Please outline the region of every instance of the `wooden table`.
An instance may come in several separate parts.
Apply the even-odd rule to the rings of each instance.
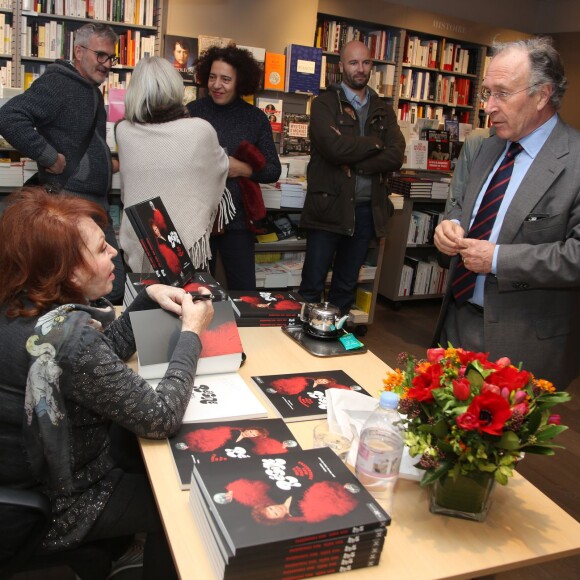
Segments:
[[[415,481],[398,480],[391,524],[388,532],[379,567],[350,571],[344,579],[371,579],[383,578],[413,580],[449,578],[472,578],[580,553],[580,524],[521,476],[517,473],[506,486],[496,486],[491,509],[485,524],[430,514],[428,507],[428,492]],[[188,505],[188,491],[181,491],[172,458],[166,442],[141,439],[140,444],[180,577],[184,580],[214,578],[202,536]],[[248,359],[239,372],[252,388],[251,375],[317,371],[342,369],[372,394],[377,394],[388,366],[371,353],[360,355],[325,358],[313,357],[281,332],[281,328],[241,328],[240,333]],[[306,448],[312,447],[312,430],[317,420],[288,424],[299,443]]]

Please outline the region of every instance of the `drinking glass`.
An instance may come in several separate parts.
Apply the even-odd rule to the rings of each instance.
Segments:
[[[322,421],[313,430],[313,448],[329,447],[334,451],[343,462],[345,462],[352,444],[353,438],[352,432],[347,436],[341,432],[334,432],[330,431],[328,421]]]

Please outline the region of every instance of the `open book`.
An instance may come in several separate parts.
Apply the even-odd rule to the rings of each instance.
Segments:
[[[230,301],[214,302],[214,317],[208,329],[201,334],[202,350],[198,363],[194,388],[191,401],[186,411],[184,422],[266,417],[268,413],[266,409],[237,372],[243,360],[243,350]],[[129,313],[137,347],[138,373],[155,387],[164,376],[181,331],[181,322],[178,317],[162,309],[155,309]]]

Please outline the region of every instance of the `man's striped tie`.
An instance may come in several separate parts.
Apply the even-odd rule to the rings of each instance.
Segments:
[[[519,143],[513,142],[510,146],[500,166],[493,176],[483,197],[475,218],[467,235],[468,238],[488,240],[509,183],[512,174],[515,158],[523,149]],[[451,288],[456,303],[460,305],[473,296],[477,274],[465,268],[462,260],[460,259],[455,270]]]

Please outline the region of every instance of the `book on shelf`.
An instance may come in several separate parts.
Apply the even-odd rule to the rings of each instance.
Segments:
[[[427,130],[427,145],[428,149],[427,168],[429,170],[443,170],[450,171],[449,132],[444,130]]]
[[[406,142],[405,155],[403,164],[403,168],[423,169],[427,169],[428,161],[428,143],[426,140],[416,139],[412,139]]]
[[[353,390],[369,396],[368,392],[342,370],[323,371],[255,376],[251,377],[280,417],[289,422],[294,421],[325,418],[327,411],[327,403],[326,390],[332,388]]]
[[[310,576],[308,566],[317,570],[317,574],[344,571],[351,568],[378,565],[390,517],[330,448],[299,450],[288,454],[249,458],[244,461],[194,465],[190,493],[190,508],[202,527],[216,576],[222,578],[285,578]],[[341,550],[341,556],[324,561],[324,550],[332,548],[332,540]],[[265,525],[274,517],[280,518],[278,525]]]
[[[286,56],[282,54],[266,52],[264,70],[264,90],[271,90],[284,91],[285,85]]]
[[[315,95],[319,94],[322,62],[322,49],[314,47],[294,44],[289,44],[286,48],[285,92],[296,93],[303,93]]]
[[[266,114],[270,123],[273,133],[281,133],[282,129],[282,115],[283,99],[275,99],[267,97],[258,97],[256,100],[256,106]]]
[[[249,46],[245,45],[237,44],[237,48],[247,50],[258,64],[262,71],[262,73],[258,87],[258,91],[264,90],[264,73],[265,67],[266,49],[262,47]]]
[[[310,114],[283,113],[282,120],[282,155],[297,154],[304,155],[310,153],[310,139],[309,134]]]
[[[234,40],[231,38],[216,36],[206,35],[199,34],[198,37],[198,54],[201,56],[203,52],[210,48],[214,46],[221,47],[226,47],[229,45],[234,43]]]
[[[160,308],[129,313],[136,343],[138,360],[138,372],[145,379],[161,379],[165,373],[181,332],[181,320],[175,315]],[[243,349],[230,300],[214,302],[214,316],[209,326],[201,335],[202,350],[197,366],[197,375],[229,373],[236,373],[242,362]]]
[[[176,286],[184,286],[192,277],[195,271],[188,253],[160,197],[158,196],[124,208],[125,212],[159,280],[163,283]]]
[[[268,214],[263,224],[264,233],[256,235],[256,241],[260,243],[266,243],[286,240],[296,235],[297,229],[297,224],[291,219],[289,214],[285,213],[277,213],[275,214]]]
[[[253,457],[271,454],[285,454],[301,449],[285,422],[278,418],[266,419],[220,420],[213,422],[201,422],[183,423],[177,432],[167,440],[170,448],[182,489],[190,489],[193,465],[204,463],[232,462],[233,463]]]

